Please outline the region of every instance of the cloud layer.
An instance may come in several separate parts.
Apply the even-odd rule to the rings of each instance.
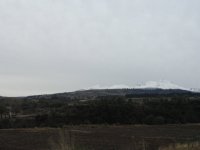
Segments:
[[[104,85],[125,84],[131,86],[137,83],[153,80],[167,79],[186,87],[200,87],[200,71],[199,67],[200,61],[199,57],[200,53],[199,49],[200,45],[200,21],[199,0],[150,0],[100,0],[72,0],[0,0],[0,95],[24,95],[68,91],[90,87],[97,84]]]

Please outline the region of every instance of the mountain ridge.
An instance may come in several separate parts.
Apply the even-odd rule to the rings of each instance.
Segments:
[[[199,93],[200,95],[200,90],[198,89],[190,89],[179,86],[169,81],[163,80],[159,80],[161,81],[149,81],[143,84],[139,84],[135,86],[131,87],[123,84],[110,86],[111,87],[102,87],[98,85],[94,86],[91,88],[84,89],[70,92],[66,92],[49,94],[43,94],[26,96],[16,97],[14,98],[28,98],[39,97],[47,99],[53,97],[60,97],[65,99],[70,98],[76,99],[77,97],[85,99],[87,97],[92,98],[100,96],[114,95],[118,95],[122,96],[131,94],[133,95],[148,94],[146,95],[152,94],[156,95],[155,94],[159,95],[162,94],[167,95],[165,94],[170,94],[175,93],[173,94],[188,93]],[[4,96],[0,97],[0,98],[4,98],[2,97]]]
[[[134,86],[130,86],[122,84],[109,86],[104,86],[96,85],[89,88],[83,90],[93,90],[97,89],[95,90],[102,89],[178,89],[190,91],[195,92],[200,92],[200,89],[194,88],[186,88],[173,83],[173,82],[166,80],[161,80],[157,81],[148,81],[144,83],[138,84]]]

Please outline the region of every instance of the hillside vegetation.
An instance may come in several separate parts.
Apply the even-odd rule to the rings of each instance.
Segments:
[[[0,128],[17,128],[40,127],[62,127],[66,125],[93,124],[169,124],[199,123],[200,123],[200,98],[199,94],[181,90],[161,90],[157,89],[151,90],[143,90],[125,89],[123,90],[93,90],[49,95],[45,95],[26,97],[11,98],[1,97],[0,100]]]

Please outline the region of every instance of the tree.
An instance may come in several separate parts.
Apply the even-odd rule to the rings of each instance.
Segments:
[[[3,118],[3,114],[7,113],[7,108],[4,106],[0,105],[0,118],[2,119]]]

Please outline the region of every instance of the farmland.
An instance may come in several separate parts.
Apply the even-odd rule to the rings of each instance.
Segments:
[[[179,150],[177,149],[183,150],[188,147],[191,150],[196,150],[200,149],[198,141],[199,141],[200,131],[200,125],[196,124],[197,125],[156,125],[152,126],[146,125],[128,125],[124,126],[110,125],[91,125],[67,126],[63,128],[40,128],[18,129],[4,129],[0,130],[0,149],[5,150],[70,150],[72,149],[77,150],[81,149],[82,150],[144,150],[172,150],[170,149]]]

